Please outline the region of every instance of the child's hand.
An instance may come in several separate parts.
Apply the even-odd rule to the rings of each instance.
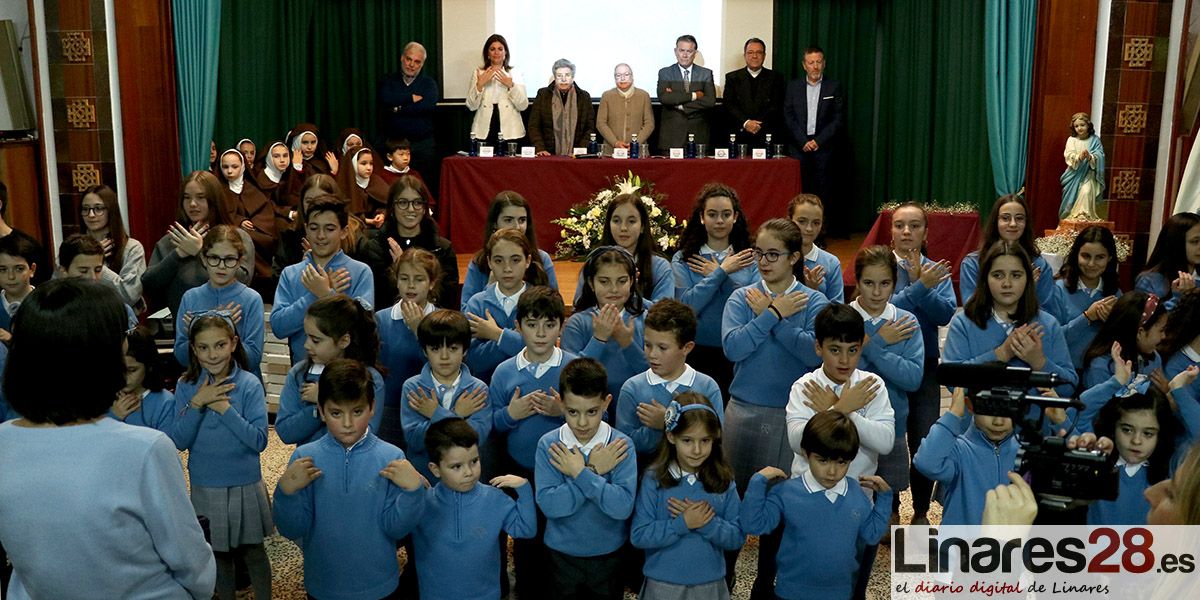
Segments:
[[[385,216],[383,213],[379,213],[369,219],[366,219],[365,222],[375,229],[381,227],[385,220]]]
[[[500,475],[495,477],[489,482],[492,486],[503,489],[505,488],[514,489],[521,487],[529,483],[527,479],[516,475],[507,474],[505,475]]]
[[[557,389],[551,388],[549,394],[539,391],[537,391],[531,394],[532,405],[536,413],[549,417],[555,418],[563,416],[563,407],[561,399]]]
[[[417,335],[419,325],[424,316],[424,311],[417,303],[407,300],[402,300],[400,306],[402,315],[405,323],[412,332],[414,336]]]
[[[292,165],[303,165],[303,154],[301,150],[297,148],[292,150]]]
[[[339,166],[339,162],[338,160],[332,151],[327,151],[325,155],[326,160],[330,167],[330,172],[331,176],[336,176],[338,172]]]
[[[881,387],[881,381],[876,378],[865,378],[854,384],[844,387],[840,397],[834,408],[840,412],[848,414],[864,407],[876,397]]]
[[[499,341],[503,332],[503,328],[501,328],[490,314],[490,309],[485,309],[485,318],[471,313],[466,313],[469,322],[471,333],[474,337],[482,340]]]
[[[626,458],[628,449],[628,443],[623,439],[618,439],[608,444],[600,446],[592,450],[588,457],[587,463],[594,467],[597,474],[604,475],[612,470]]]
[[[886,322],[878,331],[877,335],[880,337],[889,345],[910,339],[919,328],[919,326],[915,319],[908,316]]]
[[[327,271],[326,274],[329,280],[329,285],[334,293],[345,293],[350,289],[351,283],[351,276],[347,268],[340,268],[331,272]]]
[[[620,310],[614,305],[603,305],[597,312],[593,320],[593,336],[598,340],[606,343],[612,337],[617,322],[621,320],[620,315]]]
[[[181,224],[176,222],[169,226],[168,234],[171,236],[171,242],[177,254],[181,259],[198,255],[203,245],[203,235],[193,227],[185,227]]]
[[[1164,373],[1161,367],[1155,369],[1150,373],[1149,378],[1154,388],[1163,394],[1169,394],[1171,390],[1170,383],[1166,378]]]
[[[230,399],[229,393],[235,389],[235,384],[231,382],[214,383],[211,378],[200,386],[193,397],[190,402],[192,408],[199,410],[218,402],[228,402]]]
[[[832,389],[822,385],[814,379],[810,379],[805,384],[804,389],[804,393],[806,397],[804,404],[817,413],[827,411],[837,403],[839,399]]]
[[[1085,317],[1092,322],[1101,322],[1106,321],[1116,301],[1117,297],[1115,295],[1106,297],[1091,304],[1084,312]]]
[[[685,524],[691,531],[702,527],[708,524],[716,514],[713,508],[706,502],[692,502],[682,513]]]
[[[419,473],[416,470],[408,460],[393,460],[378,474],[387,479],[397,486],[407,491],[414,491],[423,487],[429,488],[429,482]]]
[[[1008,485],[1002,484],[987,492],[982,519],[982,525],[1032,525],[1037,513],[1037,501],[1030,487],[1019,474],[1010,471],[1007,476],[1012,483]]]
[[[431,419],[435,413],[439,403],[439,399],[434,399],[433,392],[420,387],[416,390],[408,394],[409,407],[416,411],[427,419]]]
[[[769,481],[777,479],[787,479],[788,477],[787,473],[776,467],[772,466],[767,466],[758,471],[758,474],[762,475]]]
[[[772,299],[764,293],[761,289],[755,287],[747,290],[745,297],[746,301],[756,316],[761,315],[770,306]]]
[[[1114,376],[1118,382],[1123,386],[1128,384],[1132,376],[1132,362],[1123,359],[1121,354],[1122,350],[1120,343],[1114,341],[1112,345],[1110,353],[1113,361],[1114,371]]]
[[[243,317],[241,304],[232,301],[222,306],[219,306],[218,309],[230,312],[230,318],[233,322],[235,326],[239,324]]]
[[[949,410],[949,412],[960,418],[964,416],[966,412],[965,399],[965,388],[959,387],[954,389],[952,396],[952,401]]]
[[[919,256],[919,251],[914,251],[917,255],[916,263],[918,266],[918,276],[915,278],[910,278],[910,281],[918,281],[927,288],[932,289],[939,285],[944,281],[949,280],[951,275],[951,267],[948,261],[942,260],[926,265],[922,265]]]
[[[319,387],[317,383],[312,383],[311,382],[302,384],[301,389],[301,401],[313,404],[318,404],[318,391]]]
[[[1180,294],[1196,287],[1194,275],[1187,272],[1179,271],[1178,273],[1179,277],[1172,282],[1172,288],[1175,293]]]
[[[859,476],[859,484],[865,488],[877,492],[885,492],[891,490],[890,486],[886,483],[884,479],[875,475],[869,476]]]
[[[810,288],[818,290],[823,282],[825,271],[823,267],[819,265],[812,268],[804,267],[804,283]]]
[[[309,263],[305,267],[301,274],[301,283],[312,295],[319,299],[330,295],[333,289],[329,278],[326,272],[322,267],[318,266],[313,263]]]
[[[114,248],[114,244],[112,238],[106,237],[100,241],[101,246],[104,252],[104,257],[106,258],[111,257]]]
[[[12,335],[10,331],[6,329],[0,328],[0,341],[6,344],[10,343],[12,339]]]
[[[1043,341],[1043,329],[1039,324],[1027,328],[1013,338],[1012,348],[1015,355],[1036,370],[1040,370],[1045,367],[1047,360],[1044,352]]]
[[[633,341],[634,331],[632,316],[628,321],[624,320],[620,317],[620,311],[616,310],[617,318],[612,330],[612,337],[618,344],[622,348],[628,348]]]
[[[709,259],[697,254],[687,260],[688,266],[690,270],[705,277],[711,274],[719,267],[723,266],[723,263],[718,263],[717,261]]]
[[[1090,451],[1097,450],[1107,455],[1113,451],[1114,447],[1113,441],[1107,437],[1098,437],[1094,432],[1087,432],[1082,434],[1071,436],[1067,441],[1066,446],[1068,450],[1083,450]]]
[[[735,253],[730,253],[720,264],[720,268],[727,274],[732,274],[737,272],[754,264],[753,249],[747,248],[739,252]]]
[[[1023,327],[1019,328],[1014,328],[1006,337],[1003,343],[994,350],[995,354],[998,361],[1003,362],[1011,361],[1015,356],[1013,347],[1015,338],[1023,334]]]
[[[486,387],[477,387],[459,396],[454,406],[454,412],[459,416],[465,419],[485,408],[488,392]]]
[[[681,514],[692,504],[691,500],[684,499],[673,497],[667,497],[667,506],[669,515],[674,518]]]
[[[556,442],[550,446],[549,451],[551,464],[561,473],[572,478],[577,478],[584,469],[585,465],[584,458],[581,452],[575,448],[568,449],[560,443]]]
[[[1200,368],[1195,365],[1191,365],[1186,369],[1182,371],[1169,381],[1169,389],[1173,391],[1191,385],[1197,378],[1200,373]]]
[[[648,403],[639,403],[636,409],[637,416],[642,425],[654,429],[661,431],[665,429],[665,419],[666,407],[661,404],[655,399]]]
[[[134,394],[122,391],[118,395],[118,396],[112,407],[112,412],[119,420],[123,421],[131,414],[141,408],[142,396],[139,394]]]
[[[285,471],[279,481],[280,490],[287,495],[292,495],[306,487],[322,475],[321,470],[315,467],[312,457],[302,457],[291,463]]]
[[[254,224],[248,219],[244,219],[240,224],[241,228],[247,231],[256,231]]]
[[[804,309],[807,305],[809,298],[807,293],[802,291],[797,291],[780,295],[774,298],[770,304],[773,305],[783,318],[787,318]]]
[[[393,262],[403,254],[403,249],[395,239],[389,237],[387,238],[389,253]]]
[[[509,416],[515,420],[521,420],[533,415],[536,411],[534,410],[532,397],[540,392],[536,391],[526,395],[522,396],[518,386],[514,392],[507,409]]]

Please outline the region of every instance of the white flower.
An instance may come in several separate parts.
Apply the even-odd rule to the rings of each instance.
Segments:
[[[609,189],[605,189],[597,195],[597,199],[602,201],[606,201],[614,196],[614,192]]]
[[[561,237],[565,239],[569,238],[569,234],[567,229],[565,228],[561,230]]]
[[[585,250],[590,248],[592,240],[588,237],[586,237],[581,240],[582,245]]]
[[[656,207],[656,205],[652,198],[648,196],[641,196],[642,201],[647,207],[652,208]]]
[[[602,212],[599,206],[593,208],[587,213],[587,217],[591,219],[596,219],[600,217]]]
[[[639,186],[628,180],[624,180],[617,183],[617,194],[634,194],[639,188]]]
[[[670,241],[669,236],[663,234],[657,241],[663,251],[670,249]]]
[[[660,208],[654,205],[650,212],[650,218],[657,218],[661,216],[662,212]]]

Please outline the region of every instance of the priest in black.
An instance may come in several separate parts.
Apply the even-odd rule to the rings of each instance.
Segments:
[[[751,38],[744,43],[745,67],[725,74],[724,103],[729,133],[736,133],[738,143],[744,143],[752,147],[766,148],[765,134],[772,133],[772,143],[785,143],[782,134],[786,132],[782,111],[786,82],[779,73],[763,66],[766,55],[766,43],[758,38]]]

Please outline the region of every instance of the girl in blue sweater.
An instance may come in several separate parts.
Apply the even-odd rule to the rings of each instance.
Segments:
[[[644,568],[645,580],[638,598],[646,600],[684,597],[729,598],[729,590],[724,579],[726,566],[723,552],[740,549],[746,539],[739,526],[740,503],[731,469],[725,461],[721,448],[721,423],[709,400],[699,393],[689,391],[680,394],[668,405],[665,437],[660,441],[655,459],[645,473],[637,499],[630,536],[633,545],[646,551]]]
[[[357,360],[367,367],[374,381],[375,398],[384,398],[385,390],[383,378],[376,368],[380,344],[374,318],[369,307],[342,294],[337,294],[317,301],[310,306],[304,319],[305,349],[306,357],[289,371],[285,380],[276,417],[275,428],[281,440],[288,444],[302,444],[315,441],[326,434],[327,429],[318,411],[318,382],[325,365],[339,357]],[[377,410],[369,423],[373,430],[378,430],[382,422],[382,412]]]
[[[235,594],[234,562],[238,555],[245,561],[256,598],[271,598],[271,566],[262,542],[274,530],[270,506],[261,473],[260,454],[267,446],[267,421],[265,393],[260,381],[245,370],[246,357],[232,320],[227,315],[203,314],[192,318],[188,334],[190,342],[189,365],[176,387],[177,416],[170,435],[179,450],[187,450],[192,502],[197,515],[208,517],[212,545],[217,565],[217,595],[222,600],[234,600]]]
[[[553,260],[547,252],[537,248],[536,230],[531,206],[521,195],[514,191],[507,190],[499,193],[489,204],[487,222],[483,237],[485,248],[480,250],[472,259],[468,266],[461,293],[460,305],[464,306],[473,295],[484,289],[486,285],[494,281],[486,248],[488,242],[498,229],[514,229],[524,234],[533,248],[537,249],[538,259],[547,277],[549,286],[557,291],[558,287]]]
[[[494,282],[472,296],[465,304],[463,310],[469,321],[473,339],[465,361],[473,375],[485,382],[490,382],[492,373],[501,362],[514,356],[523,349],[524,343],[516,328],[516,305],[522,293],[530,286],[547,285],[547,276],[540,261],[534,261],[536,248],[518,229],[499,229],[490,237],[484,250],[487,256]]]
[[[1189,211],[1173,215],[1163,227],[1153,251],[1146,261],[1146,268],[1135,280],[1135,289],[1156,294],[1163,300],[1168,310],[1173,310],[1181,294],[1196,287],[1197,268],[1200,264],[1200,216]]]
[[[1088,525],[1145,525],[1150,506],[1144,492],[1154,484],[1167,478],[1178,424],[1173,416],[1168,398],[1156,390],[1119,397],[1114,397],[1103,407],[1095,424],[1096,435],[1113,439],[1118,455],[1116,463],[1119,481],[1118,496],[1115,500],[1099,500],[1089,506],[1087,521]],[[1130,378],[1132,365],[1126,362],[1121,369],[1126,380]]]
[[[720,326],[725,304],[735,289],[752,284],[760,278],[751,246],[748,226],[737,195],[733,189],[718,183],[709,183],[702,188],[680,240],[680,249],[672,259],[676,299],[691,307],[695,311],[698,322],[696,344],[688,358],[699,371],[712,377],[718,384],[724,398],[728,398],[733,374],[732,365],[721,348]]]
[[[110,411],[111,416],[128,424],[149,427],[168,434],[174,421],[174,395],[164,388],[165,380],[157,367],[159,358],[153,336],[145,326],[139,326],[127,336],[127,350],[125,354],[125,386],[119,393]]]
[[[1142,393],[1154,378],[1165,384],[1166,380],[1161,372],[1162,360],[1157,351],[1157,346],[1163,341],[1168,320],[1166,310],[1156,295],[1135,290],[1117,300],[1108,317],[1085,351],[1084,356],[1087,367],[1083,377],[1083,390],[1098,385],[1114,375],[1115,364],[1110,354],[1114,344],[1118,343],[1123,360],[1132,362],[1135,381],[1133,385]]]
[[[1163,355],[1168,357],[1164,370],[1167,377],[1173,380],[1191,367],[1200,366],[1200,291],[1190,291],[1181,295],[1178,305],[1168,316],[1168,336],[1163,345]],[[1177,442],[1175,455],[1172,460],[1172,472],[1179,463],[1195,439],[1200,436],[1200,406],[1181,402],[1181,394],[1177,392],[1174,396],[1178,407],[1176,415],[1184,424],[1184,432]],[[1188,384],[1191,398],[1200,397],[1200,384]],[[1188,417],[1193,414],[1197,416],[1195,420]]]
[[[673,273],[670,261],[655,253],[655,244],[651,234],[650,209],[636,192],[632,194],[623,194],[616,197],[608,204],[604,217],[604,229],[601,238],[601,246],[616,245],[622,247],[634,258],[636,266],[635,286],[640,296],[652,302],[663,298],[674,297]],[[580,278],[573,299],[577,307],[583,293],[586,283],[584,279]]]
[[[1114,235],[1106,227],[1090,226],[1078,234],[1057,275],[1054,298],[1047,309],[1055,316],[1063,327],[1073,363],[1078,371],[1083,371],[1087,366],[1083,356],[1091,341],[1099,332],[1121,293],[1117,281],[1117,253]]]
[[[981,268],[981,258],[988,248],[1000,241],[1012,243],[1020,246],[1026,253],[1037,271],[1036,284],[1036,296],[1040,304],[1047,305],[1053,300],[1054,286],[1053,272],[1035,245],[1032,227],[1029,224],[1030,212],[1028,204],[1021,196],[1009,195],[1000,198],[995,203],[983,229],[980,249],[967,255],[961,262],[959,276],[960,297],[964,305],[973,295],[982,274],[986,275],[986,270]]]
[[[184,293],[176,315],[174,354],[181,365],[187,366],[189,362],[188,351],[187,324],[194,314],[211,310],[225,310],[231,313],[247,358],[250,372],[261,379],[261,366],[264,338],[264,305],[259,293],[237,280],[238,266],[247,251],[239,231],[230,225],[215,225],[205,234],[199,255],[208,273],[207,282]]]
[[[393,263],[391,272],[397,286],[397,303],[376,313],[375,318],[380,340],[379,362],[386,370],[384,381],[386,394],[376,412],[382,412],[381,425],[376,433],[382,439],[404,449],[405,443],[400,416],[405,402],[402,388],[406,380],[419,372],[427,360],[416,336],[420,321],[436,308],[431,295],[440,289],[442,271],[436,257],[424,249],[413,247],[404,251]]]
[[[811,194],[800,194],[789,200],[788,211],[789,218],[801,229],[804,241],[802,249],[803,263],[797,263],[795,273],[808,287],[818,290],[832,302],[844,303],[844,282],[840,261],[836,256],[815,244],[823,229],[823,204],[818,196]]]

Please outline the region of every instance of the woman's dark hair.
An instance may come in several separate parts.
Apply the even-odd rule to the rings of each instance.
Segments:
[[[1164,359],[1169,358],[1193,342],[1200,334],[1200,289],[1195,288],[1182,294],[1174,310],[1168,314],[1167,334],[1162,346]]]
[[[1063,279],[1065,288],[1072,293],[1077,292],[1080,277],[1079,254],[1083,246],[1088,243],[1098,243],[1109,253],[1109,261],[1101,277],[1101,287],[1106,296],[1111,295],[1118,290],[1117,274],[1117,250],[1114,236],[1109,229],[1094,225],[1086,228],[1077,235],[1057,275],[1058,279]]]
[[[1000,213],[1004,206],[1013,203],[1020,205],[1024,211],[1025,223],[1022,233],[1017,242],[1030,258],[1031,261],[1041,255],[1034,242],[1033,229],[1031,222],[1031,212],[1028,204],[1023,197],[1013,194],[1003,196],[996,200],[983,227],[983,233],[979,250],[980,254],[997,242],[1001,240],[999,229],[999,221]]]
[[[129,238],[123,222],[117,195],[113,189],[106,185],[98,185],[87,188],[80,198],[80,208],[84,198],[90,194],[95,194],[103,203],[106,211],[108,234],[113,244],[111,255],[105,261],[109,268],[115,272],[120,273],[123,263],[125,248]]]
[[[515,207],[524,209],[526,216],[526,228],[524,234],[534,249],[534,261],[540,264],[541,260],[536,238],[536,230],[531,206],[525,198],[515,191],[508,190],[499,192],[489,205],[486,225],[483,239],[485,246],[498,228],[497,222],[503,209],[510,207]],[[481,249],[472,259],[472,263],[485,275],[490,273],[490,267],[485,249]]]
[[[128,347],[126,355],[132,358],[143,365],[145,369],[145,374],[142,386],[152,392],[158,392],[164,389],[166,382],[161,367],[160,356],[154,341],[153,333],[145,326],[140,325],[127,335]]]
[[[510,51],[506,39],[500,34],[496,33],[488,37],[483,46],[482,53],[482,68],[487,69],[491,64],[488,54],[488,51],[493,42],[500,42],[504,48],[505,54],[503,63],[503,67],[506,71],[512,68],[509,63],[510,57]]]
[[[1095,358],[1110,355],[1113,342],[1119,342],[1121,346],[1121,354],[1123,358],[1138,366],[1150,356],[1140,356],[1137,345],[1138,330],[1142,328],[1149,329],[1168,314],[1164,303],[1158,302],[1148,319],[1143,320],[1149,294],[1141,291],[1134,291],[1123,295],[1115,303],[1109,315],[1085,351],[1084,360],[1085,365]]]
[[[745,214],[742,209],[738,195],[734,189],[721,183],[708,183],[701,188],[695,201],[691,215],[680,238],[679,247],[682,257],[686,260],[698,254],[701,247],[707,243],[707,231],[702,219],[708,200],[717,197],[727,197],[731,202],[735,218],[729,234],[731,252],[738,252],[750,247],[750,234]]]
[[[532,246],[526,236],[514,229],[502,229],[494,232],[487,241],[483,251],[489,258],[496,244],[503,241],[517,245],[525,256],[530,259],[530,263],[522,279],[530,286],[543,286],[548,285],[548,277],[541,262],[537,249]]]
[[[1195,266],[1188,263],[1187,257],[1186,240],[1188,232],[1195,226],[1200,224],[1200,216],[1190,212],[1183,212],[1171,216],[1161,230],[1154,248],[1146,262],[1145,272],[1156,272],[1164,276],[1168,282],[1174,280],[1179,272],[1192,272]]]
[[[306,313],[306,318],[312,318],[319,331],[336,341],[346,334],[350,335],[350,343],[343,351],[342,357],[357,360],[367,366],[378,368],[376,364],[380,345],[380,340],[373,312],[358,301],[344,294],[339,294],[319,299],[310,305]],[[311,365],[311,357],[306,362],[306,366],[297,374],[302,376]]]
[[[125,385],[123,343],[128,325],[125,305],[111,284],[78,278],[60,278],[39,286],[23,302],[13,321],[11,346],[3,378],[4,395],[14,410],[32,423],[61,425],[102,416],[110,409],[117,394]]]
[[[927,209],[922,204],[914,201],[907,201],[898,205],[892,212],[893,225],[897,214],[901,209],[911,208],[920,212],[925,228],[926,234],[925,238],[922,242],[920,250],[923,255],[928,255],[928,226],[929,222]]]
[[[399,233],[394,204],[399,194],[408,189],[416,191],[425,204],[419,235],[436,234],[436,225],[430,215],[430,208],[434,203],[433,197],[424,182],[418,177],[411,175],[403,175],[390,185],[388,196],[388,205],[386,210],[384,224],[380,231],[382,237],[380,239],[386,249],[386,239],[393,238],[398,240],[402,237]]]
[[[200,364],[195,349],[191,347],[200,333],[209,329],[219,329],[228,334],[230,339],[234,341],[231,361],[244,370],[249,368],[249,362],[243,345],[231,320],[225,317],[214,315],[205,315],[193,319],[190,324],[188,333],[189,355],[189,364],[181,379],[190,382],[197,382],[203,372],[203,368]]]
[[[855,257],[854,272],[856,281],[860,279],[865,268],[869,266],[882,266],[888,269],[894,282],[898,279],[898,263],[894,253],[891,248],[881,245],[874,245],[861,249]]]
[[[225,198],[224,186],[214,173],[207,171],[193,171],[182,180],[179,190],[179,197],[177,219],[181,224],[188,226],[194,225],[187,216],[184,206],[184,195],[187,184],[195,182],[203,189],[209,212],[207,222],[209,226],[224,224],[231,224],[225,205]]]
[[[1019,244],[999,241],[987,248],[981,255],[979,272],[980,283],[963,308],[966,316],[980,328],[985,328],[992,317],[994,302],[987,279],[994,263],[999,257],[1010,256],[1017,258],[1025,272],[1025,283],[1022,295],[1013,314],[1009,315],[1015,325],[1024,325],[1039,315],[1039,309],[1033,276],[1033,269],[1030,257]]]
[[[681,412],[674,432],[683,433],[698,424],[704,427],[705,433],[712,438],[711,452],[696,472],[696,477],[703,485],[706,492],[713,494],[721,494],[728,490],[733,478],[733,471],[723,456],[721,423],[715,412],[701,409]],[[667,436],[676,433],[667,433],[662,436],[654,459],[649,468],[654,472],[660,488],[665,489],[675,487],[680,482],[670,472],[670,465],[677,463],[676,446],[668,440]],[[701,404],[712,407],[711,400],[696,391],[687,391],[676,395],[673,400],[683,406]]]
[[[1151,411],[1156,417],[1159,425],[1155,450],[1146,460],[1147,476],[1148,482],[1152,485],[1167,478],[1177,436],[1183,433],[1181,425],[1174,415],[1167,397],[1152,387],[1145,393],[1136,393],[1126,397],[1114,397],[1102,408],[1095,421],[1094,430],[1096,435],[1107,437],[1115,442],[1117,423],[1123,414],[1136,411]]]
[[[615,210],[623,205],[628,204],[634,207],[639,216],[642,230],[637,240],[634,256],[637,270],[636,287],[643,298],[650,295],[654,289],[653,257],[655,253],[654,249],[649,212],[645,204],[636,194],[622,194],[613,199],[609,204],[605,212],[601,240],[602,246],[617,245],[611,230],[611,223]]]
[[[574,306],[575,313],[599,305],[592,281],[602,266],[610,264],[618,265],[624,268],[631,279],[630,294],[623,308],[632,315],[640,315],[644,309],[643,297],[636,284],[637,276],[637,267],[631,255],[625,249],[615,245],[597,247],[590,253],[580,273],[584,283],[579,299]]]
[[[444,274],[439,261],[431,252],[419,247],[410,247],[394,260],[389,270],[393,281],[398,281],[399,270],[402,265],[411,264],[423,270],[428,276],[430,283],[430,289],[427,300],[433,303],[437,298],[441,283]]]

